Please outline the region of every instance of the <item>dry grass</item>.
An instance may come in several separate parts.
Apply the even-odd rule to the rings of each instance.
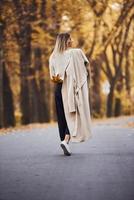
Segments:
[[[50,126],[54,126],[57,124],[54,122],[50,122],[52,123],[33,123],[26,125],[20,125],[15,127],[5,128],[0,129],[0,135],[3,135],[8,134],[14,132],[18,132],[24,130],[31,130],[37,128],[46,128]]]

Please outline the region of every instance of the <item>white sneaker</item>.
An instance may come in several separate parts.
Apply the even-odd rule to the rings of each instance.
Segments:
[[[61,143],[61,145],[60,145],[64,152],[64,155],[70,156],[71,154],[71,152],[69,146],[65,140],[64,139]]]

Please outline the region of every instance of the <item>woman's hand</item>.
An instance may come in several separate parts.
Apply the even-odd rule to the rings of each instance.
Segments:
[[[58,76],[52,76],[52,79],[51,80],[56,83],[58,82],[59,83],[64,81],[60,78],[59,74],[56,75]]]

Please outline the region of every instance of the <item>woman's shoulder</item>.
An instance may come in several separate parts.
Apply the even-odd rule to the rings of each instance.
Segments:
[[[81,51],[81,49],[79,48],[69,48],[68,51],[73,52]]]
[[[67,50],[67,54],[68,53],[72,55],[76,55],[81,53],[83,51],[79,48],[71,48]]]

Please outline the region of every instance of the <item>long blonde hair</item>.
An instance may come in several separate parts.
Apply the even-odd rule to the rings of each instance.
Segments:
[[[52,53],[54,55],[56,53],[63,53],[65,49],[66,51],[67,47],[67,42],[70,37],[71,37],[69,33],[65,32],[67,33],[59,33],[57,36],[55,45],[54,49]]]

